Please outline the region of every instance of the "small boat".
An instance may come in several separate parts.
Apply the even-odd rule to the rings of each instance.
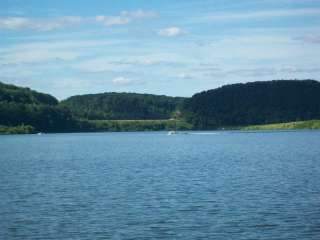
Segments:
[[[42,132],[38,132],[37,135],[42,135]]]
[[[173,119],[174,123],[174,127],[173,130],[170,130],[167,135],[176,135],[178,133],[177,130],[177,126],[176,121],[177,120]]]
[[[175,131],[169,131],[167,135],[174,135],[178,133]]]

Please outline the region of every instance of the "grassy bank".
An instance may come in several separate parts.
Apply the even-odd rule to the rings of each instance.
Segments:
[[[78,120],[74,126],[68,130],[58,132],[118,132],[141,131],[158,131],[181,130],[192,130],[192,125],[185,122],[181,120]],[[33,127],[29,125],[9,126],[0,125],[0,134],[27,134],[41,132]],[[56,133],[52,131],[50,132],[44,132],[47,133]]]
[[[104,131],[152,131],[177,130],[192,130],[192,125],[185,122],[181,120],[87,120],[82,122],[81,127],[83,131],[97,132]]]
[[[192,125],[182,120],[82,120],[77,122],[77,127],[65,132],[116,132],[139,131],[151,131],[190,130],[194,129]],[[258,125],[251,125],[243,127],[231,127],[219,128],[219,130],[240,130],[245,131],[268,130],[287,130],[310,129],[320,129],[320,120],[311,120],[309,121],[302,121],[283,123],[272,124]],[[35,128],[29,125],[10,126],[6,126],[0,125],[0,134],[27,134],[39,132]]]
[[[311,120],[307,121],[302,121],[283,123],[270,124],[260,125],[252,125],[244,127],[240,127],[239,130],[284,130],[289,130],[308,129],[320,129],[320,120]]]
[[[36,132],[35,128],[29,125],[10,126],[6,126],[0,125],[0,134],[27,134],[34,133]]]

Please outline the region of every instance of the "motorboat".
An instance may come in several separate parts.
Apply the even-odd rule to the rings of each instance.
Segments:
[[[175,131],[169,131],[167,135],[174,135],[178,133]]]

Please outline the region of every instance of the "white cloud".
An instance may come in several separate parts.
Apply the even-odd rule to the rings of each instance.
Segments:
[[[320,72],[320,68],[318,67],[311,67],[305,68],[290,66],[283,66],[285,67],[277,68],[275,69],[277,73],[313,73],[317,72],[318,73]]]
[[[0,28],[9,29],[17,29],[24,28],[28,27],[31,23],[29,19],[20,17],[10,17],[8,18],[4,18],[0,19]]]
[[[64,16],[66,17],[62,17],[48,20],[40,19],[33,19],[22,17],[14,17],[0,18],[0,29],[16,30],[27,29],[35,30],[40,31],[49,31],[61,28],[73,26],[81,23],[85,21],[82,17],[72,16]]]
[[[123,77],[117,77],[113,79],[112,78],[112,83],[116,85],[128,86],[131,85],[139,85],[145,83],[142,81],[134,80],[129,78]]]
[[[221,20],[226,21],[238,20],[253,19],[274,18],[279,17],[303,16],[319,16],[320,12],[320,8],[306,8],[302,9],[297,9],[277,10],[263,11],[241,12],[215,12],[208,15],[199,19],[201,21],[217,21]]]
[[[123,11],[121,12],[121,16],[123,16],[133,19],[138,19],[153,18],[158,16],[157,13],[156,13],[152,11],[146,11],[139,9],[141,10],[131,11]]]
[[[265,35],[261,34],[255,34],[223,37],[223,38],[214,40],[203,46],[201,46],[201,52],[204,59],[206,57],[205,53],[217,63],[226,61],[230,64],[244,65],[245,63],[252,64],[256,61],[275,61],[282,62],[286,61],[291,63],[295,61],[299,62],[311,59],[316,55],[315,51],[306,44],[301,44],[297,41],[293,40],[291,36],[284,34],[268,32],[266,31]]]
[[[95,19],[96,21],[101,23],[107,26],[120,25],[122,25],[127,24],[135,20],[142,19],[153,18],[157,16],[158,15],[154,12],[150,11],[136,10],[138,11],[123,11],[117,16],[103,16],[105,15],[96,16]]]
[[[26,50],[22,52],[17,52],[8,54],[4,57],[4,61],[8,64],[29,63],[41,63],[41,62],[54,60],[67,61],[73,60],[80,56],[78,53],[70,51],[54,51],[41,49],[39,50],[35,50],[35,49],[31,51],[30,50]],[[2,62],[1,60],[0,58],[0,62]]]
[[[176,63],[177,59],[172,55],[164,54],[156,55],[158,54],[153,55],[137,56],[115,57],[109,57],[101,56],[83,61],[74,65],[73,67],[84,72],[94,73],[105,72],[133,71],[135,71],[138,69],[146,69],[147,67],[166,66],[164,67],[172,66]],[[170,61],[166,60],[170,58]]]
[[[157,16],[156,12],[150,11],[138,10],[136,11],[122,11],[119,15],[115,16],[101,15],[92,17],[70,16],[66,16],[57,18],[45,19],[41,19],[22,17],[6,17],[0,18],[0,29],[15,30],[24,30],[26,29],[40,31],[50,31],[67,27],[70,27],[81,24],[92,24],[101,23],[106,26],[122,25],[127,24],[135,20],[153,18]]]
[[[276,67],[271,66],[269,67],[262,67],[248,68],[244,68],[224,69],[214,70],[214,67],[211,71],[208,67],[208,69],[203,69],[202,72],[203,72],[205,76],[214,77],[220,76],[227,77],[227,76],[234,77],[253,77],[255,78],[260,77],[279,78],[289,76],[298,76],[298,74],[309,74],[318,73],[320,72],[320,68],[314,67],[313,68],[307,67],[284,66]],[[201,71],[199,68],[198,71],[200,70],[201,73]]]
[[[161,36],[169,37],[173,37],[181,35],[186,34],[186,31],[185,31],[180,28],[176,27],[170,27],[168,28],[167,28],[159,30],[158,34]]]
[[[10,46],[0,49],[0,64],[4,65],[7,64],[18,64],[39,63],[47,61],[57,60],[64,61],[68,61],[73,60],[81,56],[85,55],[88,50],[92,51],[95,47],[99,47],[111,44],[111,41],[87,40],[81,41],[59,41],[39,42],[27,43]]]
[[[193,79],[194,78],[191,74],[185,73],[181,73],[177,75],[178,78],[183,79]]]
[[[106,26],[121,25],[127,24],[132,21],[131,20],[130,18],[121,16],[97,16],[96,19],[97,22],[100,22]]]

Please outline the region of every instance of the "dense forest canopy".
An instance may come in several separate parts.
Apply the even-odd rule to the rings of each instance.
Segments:
[[[70,109],[77,118],[93,120],[120,119],[124,120],[147,119],[168,119],[172,117],[175,112],[183,102],[184,98],[176,97],[171,97],[160,95],[129,93],[113,93],[92,94],[76,96],[71,97],[61,102],[61,105]]]
[[[17,86],[6,84],[0,82],[0,102],[4,101],[9,102],[28,104],[35,104],[56,105],[58,104],[58,100],[52,96],[51,95],[37,92],[28,88],[17,87]]]
[[[67,131],[75,128],[75,121],[67,108],[58,105],[58,100],[52,96],[47,94],[39,93],[28,88],[23,88],[11,85],[0,83],[0,125],[9,126],[28,125],[33,127],[38,131],[52,132]]]
[[[170,97],[147,94],[125,93],[113,93],[91,94],[71,97],[59,103],[57,99],[50,95],[37,92],[30,89],[6,84],[0,82],[0,132],[26,132],[34,131],[49,132],[101,131],[125,131],[179,129],[214,129],[223,127],[242,126],[257,124],[279,123],[303,120],[320,119],[320,82],[312,80],[280,80],[276,81],[254,82],[249,83],[228,85],[219,88],[198,93],[190,98]],[[175,121],[167,120],[175,117]]]
[[[277,81],[254,82],[243,84],[236,84],[228,85],[215,89],[199,93],[184,102],[183,112],[187,121],[193,124],[195,128],[204,129],[212,129],[223,126],[235,126],[295,121],[299,120],[320,119],[320,83],[313,80],[279,80]]]

